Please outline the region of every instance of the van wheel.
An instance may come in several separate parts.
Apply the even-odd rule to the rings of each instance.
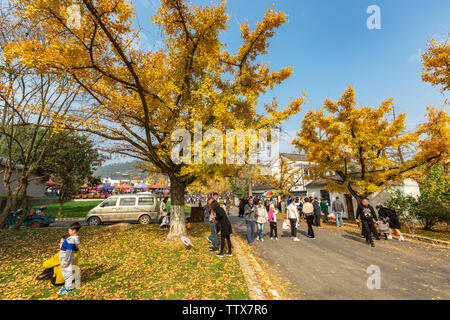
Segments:
[[[87,221],[89,226],[98,226],[102,223],[101,222],[100,218],[96,217],[92,217],[87,220],[89,221]]]
[[[151,220],[150,216],[146,215],[142,215],[139,219],[139,221],[138,219],[139,224],[143,225],[147,225],[150,224]]]

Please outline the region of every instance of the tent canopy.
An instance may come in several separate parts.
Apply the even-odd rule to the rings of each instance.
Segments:
[[[136,184],[132,187],[135,189],[144,189],[148,190],[149,188],[143,183],[139,183],[137,184]]]
[[[115,188],[112,186],[104,186],[98,189],[99,190],[111,190]]]
[[[157,183],[157,184],[154,185],[149,188],[151,189],[167,189],[167,186],[163,186]]]
[[[132,186],[125,183],[117,187],[114,187],[117,189],[128,190],[132,188]]]
[[[49,179],[46,183],[45,185],[48,186],[59,186],[59,184],[54,182],[54,181],[51,180],[53,179]]]

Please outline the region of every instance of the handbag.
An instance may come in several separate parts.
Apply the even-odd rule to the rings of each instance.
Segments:
[[[286,219],[287,220],[283,221],[282,228],[284,230],[289,230],[290,228],[290,221]]]

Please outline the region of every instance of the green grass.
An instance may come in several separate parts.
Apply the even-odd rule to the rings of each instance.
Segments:
[[[102,202],[102,200],[96,200],[94,201],[73,201],[64,203],[63,208],[62,215],[58,217],[65,218],[84,218],[90,210]],[[59,207],[59,203],[55,203],[51,204],[48,204],[45,213],[50,215],[57,216],[58,209]],[[185,215],[190,217],[191,212],[191,208],[185,204]],[[168,205],[169,212],[172,207],[169,200]],[[39,206],[38,204],[37,206],[32,206],[37,209]]]
[[[102,202],[98,200],[96,201],[76,201],[68,202],[64,203],[61,217],[66,218],[84,218],[90,210]],[[57,216],[58,209],[59,207],[59,203],[51,203],[53,204],[48,204],[45,213],[50,215]],[[38,206],[32,206],[35,208],[39,208],[39,204]]]
[[[22,299],[83,300],[126,299],[151,300],[208,300],[212,299],[227,300],[250,300],[247,286],[236,256],[220,259],[208,250],[210,243],[204,239],[209,233],[209,224],[192,224],[189,236],[194,245],[189,251],[179,242],[166,242],[167,231],[155,225],[131,225],[125,224],[95,227],[83,227],[80,231],[80,254],[79,261],[82,279],[81,290],[76,290],[62,297],[56,294],[61,287],[53,287],[49,281],[36,281],[35,277],[42,271],[42,263],[58,252],[58,244],[60,235],[65,233],[67,229],[55,228],[9,230],[0,230],[0,300]]]

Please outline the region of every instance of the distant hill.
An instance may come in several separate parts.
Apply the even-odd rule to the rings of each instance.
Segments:
[[[111,176],[119,172],[123,174],[128,174],[131,176],[136,176],[147,175],[140,170],[136,168],[137,162],[139,161],[135,160],[134,161],[114,163],[100,167],[94,172],[94,176],[106,177]]]

